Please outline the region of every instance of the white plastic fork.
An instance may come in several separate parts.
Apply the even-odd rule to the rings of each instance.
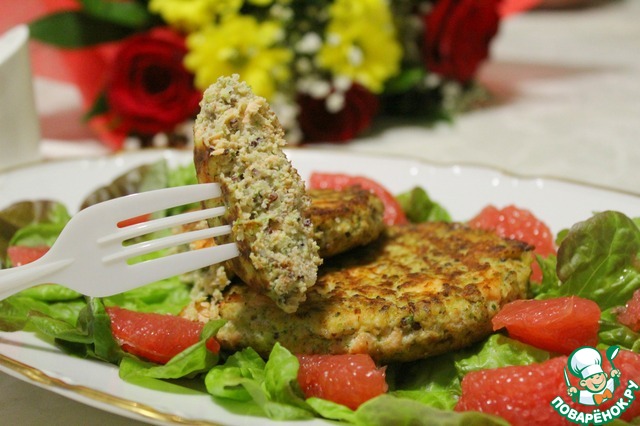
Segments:
[[[207,183],[162,189],[129,195],[93,205],[75,214],[65,227],[50,250],[38,260],[21,266],[0,270],[0,300],[27,288],[44,283],[60,284],[88,296],[103,297],[123,292],[149,283],[195,270],[236,257],[239,253],[235,242],[194,250],[181,252],[150,260],[129,264],[128,260],[160,250],[203,239],[229,234],[231,230],[230,224],[186,232],[128,245],[123,242],[146,234],[222,215],[226,211],[224,206],[192,211],[119,228],[118,223],[136,217],[174,207],[219,197],[221,193],[219,184]]]

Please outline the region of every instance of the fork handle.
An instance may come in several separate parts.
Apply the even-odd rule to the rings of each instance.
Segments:
[[[44,283],[43,280],[45,277],[49,277],[56,272],[73,263],[73,259],[65,259],[52,262],[40,262],[36,261],[22,266],[0,270],[0,301],[22,290]]]

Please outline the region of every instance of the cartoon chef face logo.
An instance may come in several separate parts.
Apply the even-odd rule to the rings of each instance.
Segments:
[[[591,347],[581,347],[574,351],[570,356],[568,360],[567,367],[570,372],[580,380],[579,384],[582,389],[578,389],[570,383],[566,370],[565,371],[565,380],[568,388],[567,393],[573,400],[584,405],[599,405],[609,399],[613,398],[613,393],[619,384],[620,371],[613,366],[613,359],[618,354],[619,347],[612,347],[607,353],[607,357],[611,366],[611,369],[608,374],[603,370],[602,363],[602,356],[599,351]]]
[[[628,378],[614,399],[616,388],[621,387],[621,372],[614,365],[613,361],[621,350],[618,346],[612,346],[607,349],[605,355],[610,369],[603,365],[603,354],[594,348],[585,346],[577,349],[570,355],[564,373],[564,377],[567,388],[567,393],[573,401],[588,407],[581,408],[569,403],[562,397],[558,395],[549,403],[560,416],[571,422],[581,425],[604,425],[622,416],[625,412],[636,400],[636,393],[640,388],[639,384]],[[570,374],[578,379],[575,385],[570,381]],[[605,401],[609,402],[601,406]]]

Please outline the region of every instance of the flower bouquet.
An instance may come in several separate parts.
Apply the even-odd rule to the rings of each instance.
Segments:
[[[427,123],[448,119],[478,98],[478,86],[474,81],[478,67],[488,56],[491,42],[499,29],[500,0],[120,0],[79,0],[75,7],[59,9],[30,22],[32,39],[66,49],[88,51],[100,49],[102,61],[84,81],[91,87],[86,117],[105,143],[115,149],[132,142],[144,146],[156,144],[181,145],[189,142],[191,122],[196,113],[202,91],[222,75],[237,74],[251,86],[254,92],[270,102],[283,126],[289,143],[348,141],[367,131],[378,117],[412,115]],[[76,61],[78,68],[88,66],[87,61]]]

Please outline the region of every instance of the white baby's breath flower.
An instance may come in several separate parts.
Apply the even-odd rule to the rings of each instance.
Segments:
[[[304,76],[297,79],[296,84],[296,90],[301,93],[307,93],[309,92],[309,88],[314,80],[311,76]]]
[[[312,71],[313,67],[313,65],[310,59],[306,57],[302,57],[297,59],[296,58],[295,64],[296,70],[301,74],[306,74]]]
[[[336,113],[343,109],[345,104],[345,96],[343,92],[337,92],[337,91],[330,94],[326,99],[325,103],[327,110],[332,113]]]
[[[131,136],[129,136],[124,139],[123,144],[123,150],[127,151],[131,151],[140,149],[141,147],[141,142],[139,138]]]
[[[461,86],[458,82],[453,81],[449,81],[444,84],[442,88],[443,94],[446,97],[456,97],[460,95],[462,91],[462,87]]]
[[[278,93],[270,103],[273,110],[282,126],[285,131],[285,138],[288,144],[293,145],[298,144],[302,139],[302,133],[297,120],[300,110],[299,106],[288,97],[283,94]]]
[[[426,2],[421,2],[419,3],[417,8],[419,12],[420,15],[424,15],[429,13],[432,9],[433,7],[432,3],[428,2],[424,1]]]
[[[167,147],[169,144],[169,139],[167,134],[165,133],[157,133],[153,136],[152,141],[152,145],[155,147]]]
[[[339,45],[341,41],[341,37],[339,34],[333,33],[329,33],[326,37],[326,43],[329,45]]]
[[[330,84],[326,81],[322,80],[315,80],[310,84],[308,92],[312,97],[317,98],[323,98],[329,95],[331,88]]]
[[[364,55],[363,50],[356,46],[351,46],[348,51],[348,55],[349,61],[353,66],[360,66],[364,61]]]
[[[295,46],[296,51],[303,54],[310,54],[314,53],[318,51],[322,45],[322,40],[319,34],[312,32],[310,32],[305,34]]]
[[[441,84],[442,79],[441,78],[438,74],[434,73],[428,73],[424,78],[424,83],[425,87],[430,88],[434,88]]]
[[[442,95],[443,93],[442,105],[445,110],[453,111],[456,109],[460,96],[462,93],[462,89],[461,85],[457,82],[450,81],[445,83],[442,87]]]
[[[345,92],[350,89],[353,83],[352,79],[346,76],[342,75],[339,75],[334,77],[333,81],[333,85],[336,90],[340,91]]]
[[[277,20],[284,21],[288,21],[292,19],[294,14],[291,8],[281,4],[276,3],[270,8],[269,12],[272,17]]]

